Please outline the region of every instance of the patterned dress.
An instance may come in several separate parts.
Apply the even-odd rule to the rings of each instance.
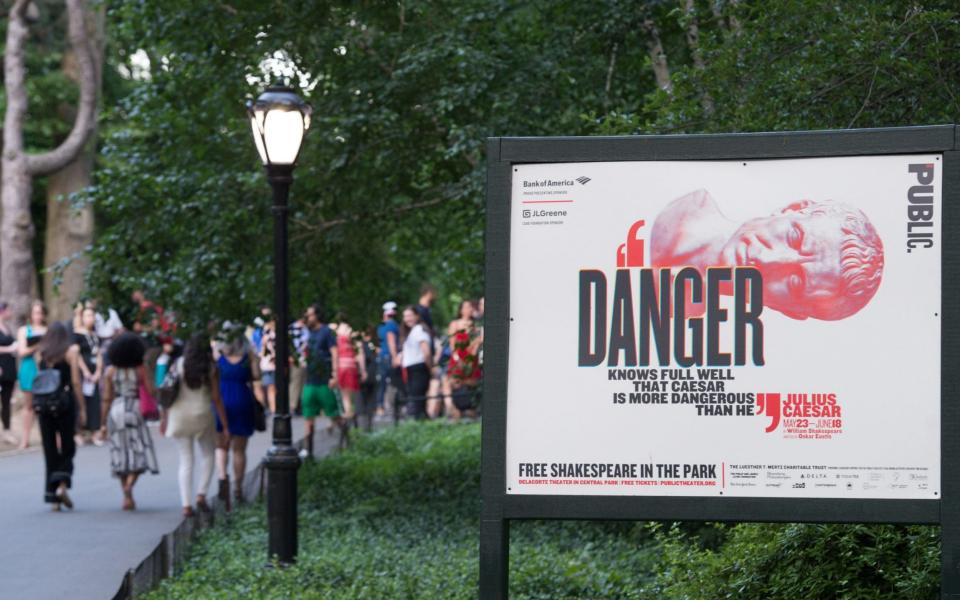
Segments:
[[[139,406],[139,385],[136,369],[115,369],[113,381],[114,396],[108,415],[108,428],[110,444],[111,468],[113,476],[120,477],[135,473],[139,474],[149,471],[154,474],[159,473],[157,460],[150,432],[141,414]]]

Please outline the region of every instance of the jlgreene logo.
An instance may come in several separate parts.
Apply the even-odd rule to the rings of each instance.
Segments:
[[[542,209],[530,210],[522,210],[522,215],[524,218],[547,217],[564,217],[568,214],[566,210],[546,210]]]
[[[563,225],[568,212],[566,209],[541,208],[533,208],[531,209],[522,209],[521,213],[522,219],[521,224],[525,226],[550,226]]]

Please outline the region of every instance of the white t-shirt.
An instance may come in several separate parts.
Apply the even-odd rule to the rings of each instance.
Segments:
[[[402,366],[407,367],[418,364],[425,363],[425,357],[421,346],[421,342],[426,342],[429,347],[430,337],[423,325],[418,323],[410,332],[403,344],[402,349]]]

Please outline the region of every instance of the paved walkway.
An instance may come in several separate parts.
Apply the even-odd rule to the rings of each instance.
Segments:
[[[0,457],[9,452],[19,451],[19,442],[22,438],[23,417],[21,412],[23,400],[19,390],[16,390],[12,398],[13,408],[13,412],[11,420],[11,433],[16,440],[12,443],[0,434]],[[34,417],[30,438],[31,445],[37,446],[41,443],[38,426]]]
[[[142,477],[135,488],[136,512],[120,511],[122,497],[118,482],[110,476],[108,448],[92,446],[79,447],[75,465],[74,486],[71,495],[77,509],[54,514],[42,500],[44,466],[42,453],[36,448],[24,452],[0,454],[0,598],[96,600],[113,598],[127,570],[139,564],[156,546],[163,535],[176,527],[181,520],[177,479],[178,457],[174,441],[161,437],[155,425],[151,428],[158,455],[160,475]],[[258,433],[251,439],[248,454],[248,469],[253,469],[268,449],[271,440],[269,433]],[[321,456],[332,444],[333,437],[322,434],[327,422],[319,420],[316,453]],[[294,421],[295,438],[302,435],[302,420]],[[216,474],[209,494],[216,495]]]

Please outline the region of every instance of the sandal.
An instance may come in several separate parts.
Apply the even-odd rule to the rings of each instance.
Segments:
[[[67,492],[65,488],[61,488],[57,493],[58,503],[58,507],[60,503],[68,509],[72,510],[75,507]]]

